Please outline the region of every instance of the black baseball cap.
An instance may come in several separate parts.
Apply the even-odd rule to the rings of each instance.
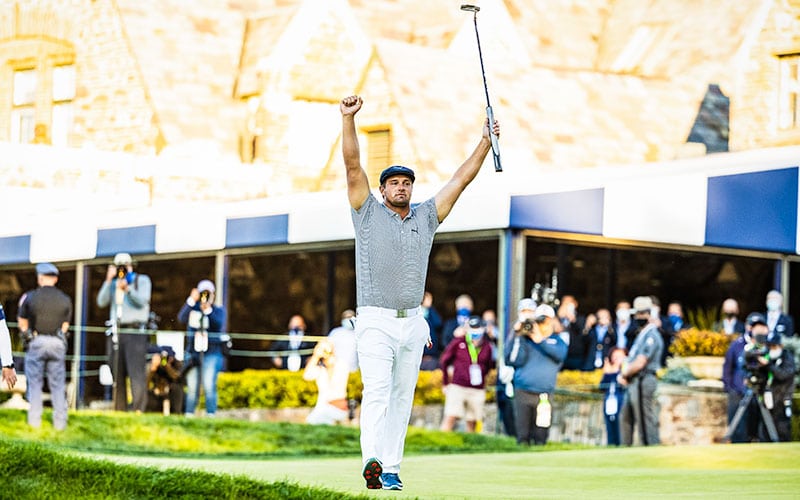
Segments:
[[[398,175],[401,175],[409,177],[413,183],[415,180],[415,176],[414,172],[410,168],[403,166],[397,165],[393,165],[383,170],[380,176],[380,184],[383,185],[386,180],[390,177]]]
[[[746,319],[746,323],[748,326],[752,326],[756,324],[762,324],[767,325],[767,321],[765,317],[762,313],[757,312],[753,312],[748,315]]]

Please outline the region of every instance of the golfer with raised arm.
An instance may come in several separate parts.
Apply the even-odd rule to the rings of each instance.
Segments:
[[[449,213],[460,195],[477,174],[491,146],[488,121],[484,124],[481,138],[476,148],[439,192],[432,198],[412,207],[411,199],[415,174],[410,168],[395,165],[387,168],[380,175],[381,202],[371,192],[367,176],[361,165],[355,118],[362,105],[361,96],[349,96],[341,100],[342,128],[342,149],[346,170],[348,195],[355,232],[357,307],[356,338],[363,388],[360,420],[363,475],[368,489],[402,490],[399,473],[423,348],[429,340],[429,328],[421,309],[430,252],[436,229]],[[499,136],[499,126],[496,120],[491,131]]]

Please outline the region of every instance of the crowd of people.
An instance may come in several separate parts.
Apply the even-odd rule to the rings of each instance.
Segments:
[[[578,299],[566,294],[557,301],[557,309],[525,297],[518,304],[517,317],[505,339],[505,353],[497,352],[498,334],[492,310],[483,311],[483,316],[474,315],[472,298],[466,294],[459,295],[454,302],[455,316],[444,321],[434,305],[432,293],[426,292],[422,310],[432,332],[432,346],[425,350],[421,370],[442,369],[446,400],[442,429],[452,430],[457,419],[463,419],[465,431],[473,431],[483,412],[476,409],[477,394],[467,397],[465,391],[480,391],[480,397],[485,397],[487,388],[480,375],[497,366],[496,396],[498,420],[506,434],[516,437],[520,444],[541,444],[546,443],[552,415],[552,400],[557,374],[560,370],[602,371],[603,406],[608,445],[659,444],[659,405],[656,395],[657,371],[666,366],[670,346],[678,332],[692,328],[679,301],[670,302],[664,315],[655,296],[638,296],[631,302],[619,300],[613,312],[605,307],[584,316],[578,309]],[[723,382],[729,397],[728,420],[732,442],[789,440],[791,433],[791,398],[797,371],[792,353],[782,348],[782,339],[795,334],[792,316],[782,312],[783,296],[774,289],[766,295],[766,312],[753,312],[743,321],[736,298],[725,299],[720,308],[720,319],[713,326],[713,330],[735,336],[726,357]],[[474,355],[479,349],[482,354],[488,345],[495,349],[481,359]]]
[[[97,306],[109,308],[107,343],[108,362],[99,369],[100,383],[108,387],[107,396],[115,410],[141,413],[147,411],[195,417],[202,394],[206,403],[202,415],[213,417],[217,411],[217,380],[230,353],[231,337],[225,332],[226,310],[216,299],[216,286],[210,279],[202,279],[190,291],[175,317],[187,330],[178,345],[150,343],[153,327],[150,306],[152,284],[149,276],[136,270],[131,255],[123,252],[116,255],[96,296]],[[24,352],[24,372],[27,383],[28,422],[31,427],[40,428],[45,389],[49,390],[55,430],[64,430],[67,425],[67,397],[66,362],[73,306],[71,298],[57,287],[59,271],[53,263],[40,263],[35,266],[38,287],[23,294],[19,300],[17,323]],[[308,420],[314,423],[335,423],[345,420],[341,413],[321,412],[323,404],[338,407],[350,419],[351,398],[344,397],[348,374],[358,368],[354,335],[355,311],[348,310],[343,313],[341,326],[331,331],[328,340],[319,343],[304,339],[306,326],[304,318],[298,314],[290,317],[286,339],[273,342],[268,353],[274,368],[299,372],[305,368],[306,378],[316,381],[319,391],[319,404]],[[0,308],[0,355],[3,365],[3,380],[9,389],[16,384],[16,369],[12,354],[10,337],[4,313]]]

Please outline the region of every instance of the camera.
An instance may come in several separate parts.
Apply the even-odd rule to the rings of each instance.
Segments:
[[[208,290],[204,290],[200,292],[200,302],[204,304],[208,302],[209,301],[210,293]]]
[[[534,329],[534,320],[530,319],[525,319],[521,324],[521,328],[520,330],[522,334],[530,334]]]
[[[127,272],[127,270],[125,266],[117,266],[116,269],[116,275],[119,280],[125,279]]]
[[[754,343],[749,346],[744,351],[745,370],[747,375],[746,382],[753,389],[760,391],[764,389],[768,380],[769,374],[769,365],[762,365],[757,359],[769,356],[769,349],[766,344],[767,334],[762,335],[756,335],[753,339]]]

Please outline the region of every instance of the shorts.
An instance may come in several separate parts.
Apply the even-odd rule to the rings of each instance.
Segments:
[[[445,400],[444,413],[445,417],[454,417],[464,419],[468,421],[482,421],[484,414],[484,408],[486,396],[485,389],[465,387],[454,384],[448,384]]]

